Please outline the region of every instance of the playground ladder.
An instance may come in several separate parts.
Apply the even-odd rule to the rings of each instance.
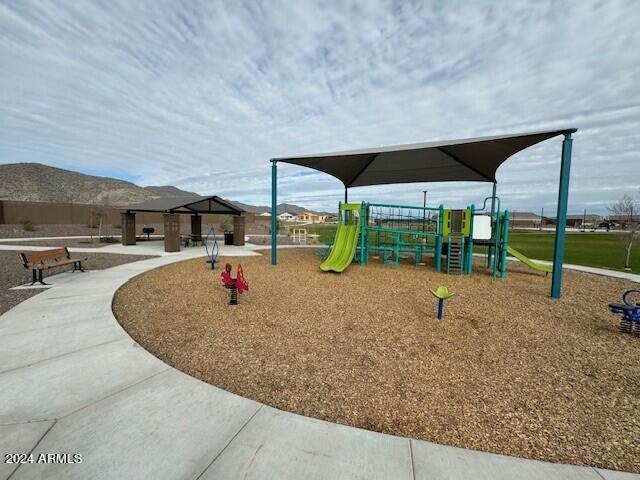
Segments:
[[[448,273],[462,274],[462,261],[463,239],[461,234],[451,234],[449,237],[448,258],[447,260],[448,268]]]

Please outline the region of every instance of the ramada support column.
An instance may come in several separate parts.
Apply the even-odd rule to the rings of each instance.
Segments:
[[[494,222],[495,210],[495,203],[497,187],[497,182],[494,181],[492,186],[491,209],[491,220],[492,236],[494,239],[497,238],[496,231],[498,225],[497,216]],[[497,245],[493,246],[489,245],[487,249],[487,258],[486,265],[488,269],[492,263],[492,256],[497,250]]]
[[[191,231],[192,239],[198,240],[202,240],[202,218],[199,214],[195,214],[191,216]]]
[[[572,142],[571,133],[576,131],[574,130],[564,134],[565,138],[562,145],[562,154],[560,175],[558,201],[556,221],[556,229],[554,246],[551,294],[552,298],[561,298],[562,270],[564,258],[565,236],[570,173],[572,149]]]
[[[272,164],[272,187],[271,218],[271,265],[277,265],[277,231],[278,227],[277,222],[277,164],[276,160],[271,160]]]
[[[233,237],[234,239],[233,244],[237,246],[241,246],[245,245],[245,217],[239,215],[233,217],[233,230],[234,234]]]
[[[175,252],[180,251],[180,228],[179,215],[171,213],[163,213],[164,221],[164,234],[165,252]]]
[[[126,211],[128,212],[122,212],[121,216],[122,238],[121,239],[122,245],[136,245],[136,230],[135,213]]]

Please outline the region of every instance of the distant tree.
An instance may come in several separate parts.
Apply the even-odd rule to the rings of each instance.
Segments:
[[[99,207],[93,207],[89,213],[89,220],[87,225],[90,230],[91,241],[93,241],[93,230],[97,228],[98,230],[98,239],[102,238],[103,228],[103,224],[106,217],[106,212]]]
[[[632,270],[630,265],[632,249],[634,241],[638,235],[639,225],[638,217],[640,213],[640,205],[635,199],[630,196],[625,194],[622,198],[608,207],[608,210],[624,225],[624,229],[618,233],[620,239],[625,246],[625,270]]]
[[[228,215],[223,215],[220,220],[219,223],[220,229],[224,232],[229,232],[231,229],[232,221],[230,216]]]

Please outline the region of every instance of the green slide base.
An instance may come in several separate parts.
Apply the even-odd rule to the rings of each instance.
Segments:
[[[339,226],[341,231],[336,234],[336,239],[327,259],[320,265],[320,269],[324,271],[333,271],[339,273],[343,272],[352,262],[355,255],[359,231],[358,226],[345,226]]]
[[[353,261],[357,247],[360,229],[360,204],[343,204],[340,208],[340,220],[332,247],[326,259],[320,266],[321,271],[333,271],[339,273],[343,272]],[[343,224],[343,211],[349,210],[357,212],[356,220],[355,224]]]
[[[551,273],[553,269],[553,264],[542,264],[534,261],[530,259],[520,252],[511,247],[507,247],[507,253],[520,261],[531,268],[540,271],[547,273]]]

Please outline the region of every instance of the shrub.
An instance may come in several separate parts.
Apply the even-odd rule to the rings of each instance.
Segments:
[[[99,242],[104,243],[110,243],[108,244],[118,243],[118,240],[116,239],[112,236],[104,236],[99,239]]]
[[[19,220],[19,222],[22,227],[23,231],[35,231],[35,227],[31,221],[31,220],[24,218]]]

